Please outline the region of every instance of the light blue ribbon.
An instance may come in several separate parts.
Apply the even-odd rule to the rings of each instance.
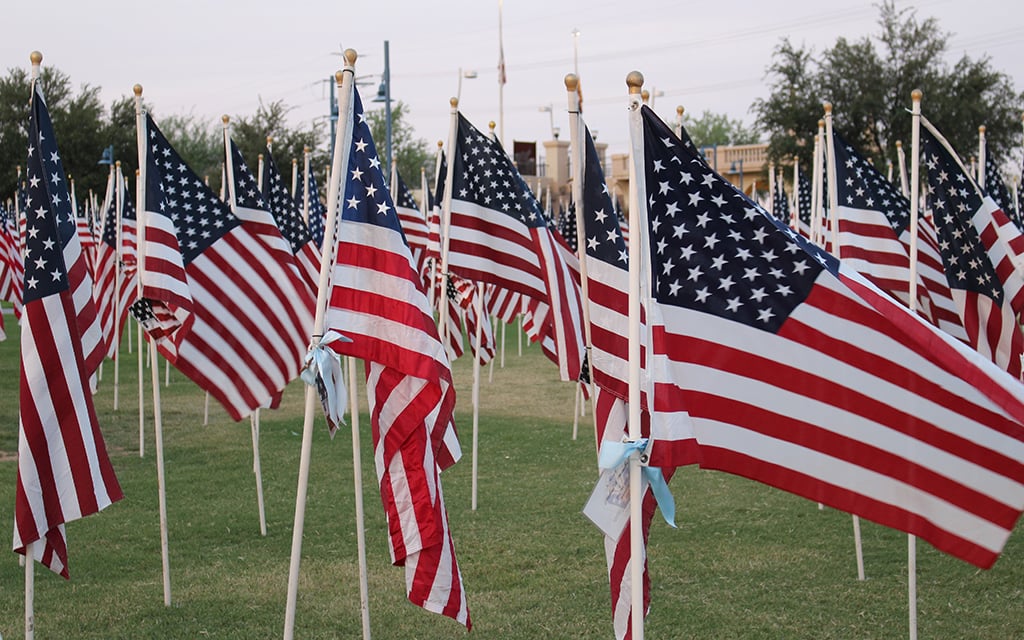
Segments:
[[[344,423],[342,416],[347,408],[347,392],[342,371],[340,355],[328,348],[329,344],[338,340],[351,343],[350,339],[334,331],[330,330],[311,346],[304,360],[304,367],[300,375],[305,382],[319,391],[316,380],[322,380],[325,393],[322,394],[321,400],[327,419],[335,425]]]
[[[628,461],[631,454],[637,451],[641,456],[642,463],[647,459],[646,451],[649,444],[649,438],[643,438],[630,442],[616,442],[607,440],[603,441],[600,449],[598,462],[601,469],[608,470],[614,469]],[[675,528],[675,505],[674,498],[670,491],[660,468],[643,465],[641,469],[650,486],[660,510],[667,524]]]

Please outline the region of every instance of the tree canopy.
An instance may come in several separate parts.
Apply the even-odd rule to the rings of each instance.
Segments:
[[[738,119],[731,119],[725,114],[704,110],[701,115],[695,118],[686,113],[683,114],[683,125],[693,141],[698,147],[721,145],[740,145],[753,144],[759,142],[759,135],[755,129],[747,127]]]
[[[960,153],[969,156],[978,146],[978,126],[985,125],[987,146],[997,156],[1005,154],[1019,143],[1021,95],[1017,93],[1009,76],[992,68],[989,58],[972,59],[965,55],[951,66],[944,59],[949,50],[950,34],[941,30],[935,18],[919,20],[913,8],[897,9],[894,0],[885,0],[879,7],[879,32],[855,41],[842,37],[820,54],[785,39],[777,46],[766,74],[770,91],[769,98],[756,100],[752,107],[760,127],[769,133],[769,158],[780,163],[796,156],[805,167],[811,164],[814,137],[826,100],[833,104],[833,126],[837,133],[880,166],[896,159],[896,140],[909,149],[911,92],[917,88],[923,92],[922,113],[941,131]]]
[[[398,100],[391,107],[392,141],[394,161],[402,178],[410,189],[418,189],[420,184],[420,169],[429,165],[429,172],[433,172],[434,158],[427,141],[415,137],[414,130],[407,120],[408,108],[404,102]],[[368,122],[382,165],[385,164],[386,117],[384,109],[365,111]],[[390,182],[390,174],[385,176]],[[390,172],[389,168],[384,170]]]

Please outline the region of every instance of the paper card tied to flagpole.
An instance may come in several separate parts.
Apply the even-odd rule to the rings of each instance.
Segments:
[[[589,519],[609,538],[617,539],[625,529],[630,517],[629,484],[629,456],[633,450],[640,451],[644,459],[648,459],[649,439],[645,438],[632,442],[617,442],[605,440],[602,444],[599,456],[600,477],[582,513]],[[675,503],[659,467],[642,466],[641,495],[651,486],[664,519],[670,526],[675,527]]]
[[[345,424],[342,416],[347,409],[347,389],[344,383],[344,377],[341,364],[341,356],[327,346],[336,341],[350,342],[352,340],[330,329],[314,343],[310,347],[304,360],[304,366],[300,377],[308,384],[315,387],[322,405],[331,438],[333,438],[340,424]]]

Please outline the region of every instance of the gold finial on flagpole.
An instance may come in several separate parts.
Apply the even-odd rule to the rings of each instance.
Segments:
[[[304,145],[303,150],[304,154],[310,152],[310,148],[308,145]]]
[[[914,89],[911,94],[912,100],[915,101],[921,101],[923,95],[922,91],[918,89]]]
[[[676,107],[676,112],[678,117],[681,119],[685,110],[683,106],[681,105],[680,105]]]
[[[224,114],[221,119],[222,119],[222,124],[226,126],[229,123],[230,119],[228,115]]]
[[[259,155],[258,153],[258,162],[263,162],[264,156],[261,152]]]
[[[491,122],[490,120],[488,125],[491,132],[493,133],[496,127],[496,123],[492,120]]]
[[[459,99],[455,97],[451,97],[449,103],[450,101],[450,107],[454,109],[458,109]],[[440,145],[440,140],[439,143]]]
[[[344,57],[346,61],[350,66],[354,66],[356,62],[358,55],[355,49],[349,48],[344,51]]]
[[[579,80],[578,76],[574,73],[570,73],[565,76],[564,81],[565,86],[568,92],[573,92],[577,91]]]
[[[32,65],[36,66],[40,65],[43,57],[40,51],[35,50],[30,53],[30,60]]]
[[[642,101],[645,105],[649,105],[650,93],[648,90],[644,89],[641,92],[641,95]]]
[[[343,77],[343,72],[338,70],[335,74],[336,83],[339,87],[342,83]]]
[[[902,148],[902,142],[899,140],[898,139],[895,143],[895,145],[898,150]]]
[[[978,128],[979,133],[980,135],[984,135],[986,131],[986,126],[984,125],[980,125]]]
[[[823,103],[823,108],[826,116],[827,116],[831,115],[832,111],[832,103],[827,101]]]
[[[115,167],[119,170],[121,166],[121,162],[120,160],[116,160],[115,163]]]
[[[644,79],[643,75],[638,71],[630,71],[626,77],[626,83],[629,88],[629,94],[640,94]]]
[[[143,88],[141,84],[135,84],[133,87],[133,92],[136,97],[141,97],[143,90]]]
[[[819,129],[822,129],[824,127],[825,123],[823,119],[819,119],[818,121],[818,125]]]
[[[266,137],[266,141],[268,148],[272,145],[273,139],[273,137],[269,135],[267,136]]]

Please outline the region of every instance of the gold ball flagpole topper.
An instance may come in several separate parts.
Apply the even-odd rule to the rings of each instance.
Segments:
[[[450,98],[450,107],[457,110],[458,108],[459,103],[459,99],[455,97],[451,97],[453,98]]]
[[[143,88],[141,84],[135,84],[133,87],[133,92],[136,97],[141,97],[141,96],[143,92]]]
[[[564,82],[566,89],[570,92],[576,92],[579,85],[579,80],[578,76],[574,73],[568,73],[564,78]]]
[[[641,96],[642,100],[645,105],[649,104],[650,94],[651,93],[647,90],[645,89],[641,91]]]
[[[920,102],[923,96],[923,95],[922,91],[918,89],[914,89],[912,92],[911,96],[913,101],[915,101]]]
[[[37,50],[35,50],[30,53],[30,60],[32,65],[40,65],[43,57],[42,54]]]
[[[230,119],[228,115],[227,114],[223,114],[221,120],[222,118],[222,122],[225,126],[229,123]]]
[[[444,143],[442,140],[438,140],[437,142],[437,146],[439,150],[443,147]]]
[[[901,149],[902,147],[902,142],[899,140],[898,139],[895,143],[895,145],[897,149]]]
[[[825,101],[823,105],[824,112],[826,116],[830,116],[832,112],[833,107],[831,102]]]
[[[979,134],[984,135],[986,131],[986,126],[984,125],[980,125],[978,128]]]
[[[354,66],[356,62],[358,55],[355,49],[349,48],[344,51],[344,57],[346,61],[350,66]]]
[[[267,136],[266,137],[266,143],[269,148],[271,146],[273,141],[273,137],[269,135]]]
[[[630,71],[626,77],[626,83],[629,89],[629,94],[640,94],[644,79],[643,74],[638,71]]]
[[[680,105],[676,107],[677,116],[681,119],[685,110],[683,106],[681,105]]]

